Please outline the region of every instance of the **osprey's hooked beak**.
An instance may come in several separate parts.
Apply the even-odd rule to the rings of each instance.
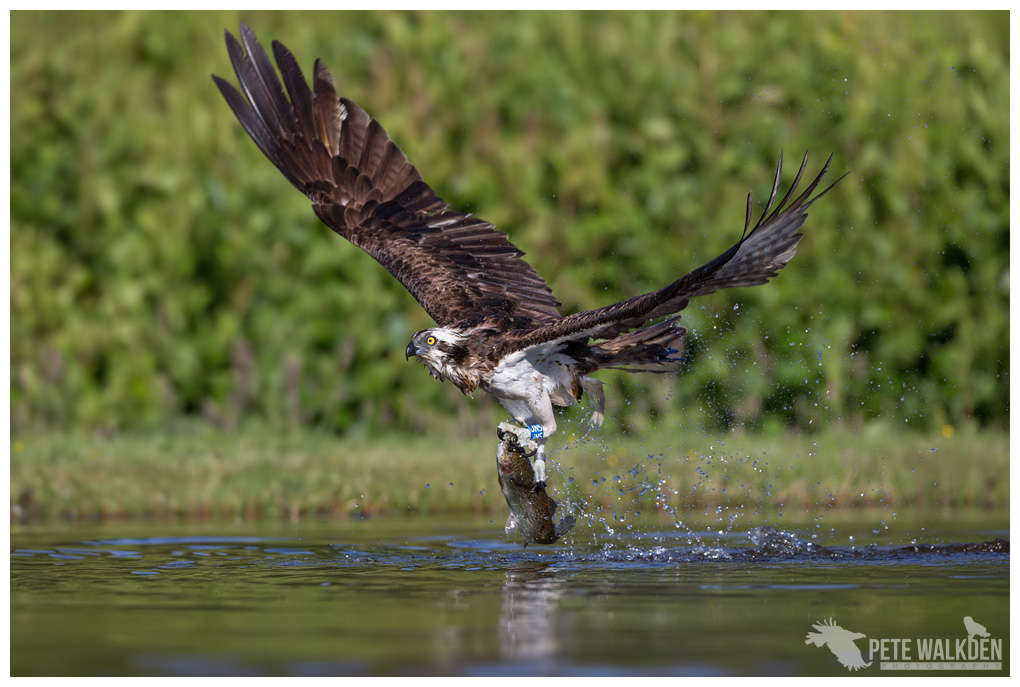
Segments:
[[[416,356],[418,352],[418,348],[413,341],[408,344],[405,350],[406,360],[409,360],[411,356]]]

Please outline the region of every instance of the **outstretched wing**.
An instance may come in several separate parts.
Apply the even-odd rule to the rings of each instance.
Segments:
[[[805,154],[801,167],[788,192],[773,210],[773,206],[779,187],[782,169],[782,154],[778,165],[773,188],[762,216],[748,233],[752,216],[752,195],[748,194],[744,233],[739,242],[716,258],[662,289],[595,310],[577,313],[510,338],[504,342],[499,353],[503,354],[537,345],[559,341],[612,338],[656,318],[677,313],[686,307],[690,299],[722,289],[764,284],[792,259],[802,235],[798,231],[807,218],[807,209],[819,198],[829,191],[842,177],[812,198],[813,193],[826,173],[832,160],[831,156],[805,191],[787,205],[800,182],[809,157]]]
[[[544,280],[520,257],[525,255],[487,221],[454,211],[434,193],[380,125],[351,100],[337,97],[330,73],[319,60],[315,64],[313,89],[309,87],[292,54],[278,41],[271,44],[284,84],[252,31],[242,23],[240,43],[230,32],[225,32],[227,48],[244,96],[221,77],[212,77],[248,134],[287,179],[313,201],[315,212],[328,226],[376,259],[400,281],[440,326],[463,326],[490,318],[508,318],[516,329],[559,321],[558,302]]]

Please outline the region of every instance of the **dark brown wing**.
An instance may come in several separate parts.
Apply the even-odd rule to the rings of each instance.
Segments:
[[[452,210],[434,193],[380,125],[351,100],[337,98],[331,75],[319,60],[315,64],[313,90],[309,88],[292,54],[281,43],[273,42],[273,51],[283,79],[282,85],[266,53],[248,26],[241,24],[241,42],[225,31],[228,52],[244,95],[220,77],[212,76],[247,133],[287,179],[313,201],[316,214],[333,230],[370,254],[400,281],[440,326],[463,326],[494,318],[508,319],[514,329],[558,322],[560,304],[543,279],[520,257],[525,255],[487,221]]]
[[[812,198],[813,193],[826,173],[832,160],[831,156],[817,176],[803,193],[784,208],[800,182],[809,159],[806,153],[796,178],[782,201],[772,210],[779,186],[782,168],[782,154],[778,165],[773,188],[762,216],[751,231],[752,197],[748,195],[744,233],[739,242],[718,257],[662,289],[598,309],[574,314],[529,332],[522,332],[506,341],[498,353],[504,354],[537,345],[566,340],[608,339],[640,326],[650,320],[679,312],[686,307],[690,299],[722,289],[763,284],[776,274],[793,256],[802,236],[798,231],[807,218],[806,211],[815,201],[829,191],[842,177]]]

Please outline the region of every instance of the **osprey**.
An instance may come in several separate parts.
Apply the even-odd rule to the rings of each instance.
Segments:
[[[708,263],[659,290],[598,309],[561,316],[559,301],[516,246],[484,219],[452,210],[430,187],[377,121],[351,100],[337,96],[330,72],[317,59],[310,89],[292,53],[276,40],[271,44],[283,83],[251,29],[242,23],[239,40],[225,30],[227,50],[244,95],[222,78],[212,77],[247,133],[284,176],[311,199],[315,213],[326,225],[377,260],[403,284],[439,326],[414,333],[405,351],[423,363],[435,378],[450,381],[468,396],[479,389],[494,396],[536,444],[535,468],[538,485],[544,484],[545,442],[557,429],[553,406],[570,406],[587,393],[595,406],[590,422],[597,428],[603,422],[605,402],[602,385],[592,374],[604,368],[658,372],[675,369],[682,359],[678,349],[685,333],[677,315],[692,298],[722,289],[764,284],[794,256],[808,207],[833,186],[811,197],[827,170],[832,156],[802,194],[789,201],[806,168],[807,154],[787,195],[773,209],[782,170],[781,155],[769,201],[759,221],[751,228],[752,198],[748,195],[744,233],[735,245]]]

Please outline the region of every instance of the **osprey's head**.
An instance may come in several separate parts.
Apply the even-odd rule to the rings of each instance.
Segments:
[[[435,378],[442,379],[459,377],[454,368],[462,363],[467,350],[461,343],[464,337],[455,331],[447,328],[438,327],[420,331],[414,334],[405,351],[407,360],[413,356],[417,357],[429,370]]]

